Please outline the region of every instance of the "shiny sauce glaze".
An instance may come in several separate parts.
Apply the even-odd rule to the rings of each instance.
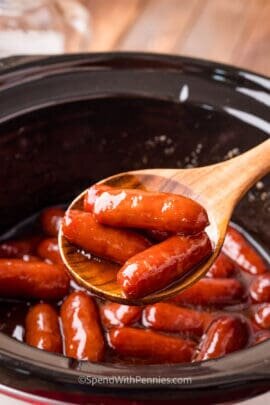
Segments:
[[[84,195],[83,207],[77,206],[75,210],[73,205],[68,209],[63,220],[62,230],[64,238],[71,244],[103,259],[108,259],[120,265],[116,275],[116,280],[122,296],[133,299],[139,299],[168,287],[182,278],[193,273],[199,265],[205,261],[212,253],[212,244],[205,230],[209,223],[207,212],[198,202],[182,195],[163,192],[156,192],[133,188],[96,184],[88,189]],[[164,241],[149,239],[149,231],[160,232],[164,234]]]
[[[144,307],[127,306],[98,299],[92,296],[68,277],[60,257],[56,237],[64,212],[63,208],[51,207],[9,232],[9,238],[0,242],[0,331],[20,341],[41,349],[92,362],[112,362],[134,364],[186,363],[220,357],[235,351],[244,349],[270,338],[270,279],[269,264],[266,253],[251,242],[249,236],[238,227],[233,225],[229,227],[223,251],[207,275],[188,289],[169,300]],[[156,239],[167,240],[168,235],[149,231],[147,240],[154,244]],[[135,244],[147,244],[146,239],[138,238]]]

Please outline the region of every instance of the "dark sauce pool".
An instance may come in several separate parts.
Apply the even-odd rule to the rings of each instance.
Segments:
[[[256,277],[242,270],[238,267],[232,277],[239,280],[244,287],[245,291],[244,296],[240,303],[229,305],[216,305],[203,306],[203,311],[215,312],[217,316],[230,313],[236,314],[241,317],[247,318],[250,330],[249,335],[248,346],[255,345],[255,335],[262,333],[267,329],[260,329],[251,318],[252,312],[251,308],[256,308],[259,304],[254,304],[248,292],[249,286],[252,280]],[[0,332],[4,333],[20,342],[24,342],[25,328],[25,320],[27,312],[31,306],[38,302],[45,302],[38,300],[7,299],[1,298],[0,313]],[[39,219],[40,212],[23,221],[5,233],[0,239],[0,243],[7,240],[20,239],[25,237],[34,236],[41,239],[48,237],[42,230]],[[120,356],[106,344],[106,353],[104,361],[109,363],[130,364],[153,364],[153,361],[136,358],[126,357],[124,358]],[[257,251],[269,266],[270,270],[270,258],[268,253],[257,242],[257,241],[238,225],[232,224],[248,241]],[[198,344],[201,338],[188,332],[177,333],[161,332],[163,334],[191,339]],[[70,292],[81,290],[85,290],[72,280],[70,284]],[[50,302],[58,311],[63,301],[63,300],[56,302]],[[180,305],[200,310],[202,307],[197,305]],[[105,301],[99,298],[94,298],[100,307]],[[144,327],[141,322],[136,322],[131,325],[140,328]],[[106,335],[106,329],[103,325],[104,334]],[[64,209],[65,205],[58,206]],[[269,339],[270,337],[270,329],[269,331]]]

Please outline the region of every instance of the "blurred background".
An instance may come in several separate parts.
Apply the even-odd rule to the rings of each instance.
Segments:
[[[0,56],[7,56],[17,54],[44,54],[53,53],[111,51],[118,50],[145,51],[178,54],[214,60],[240,66],[266,75],[270,75],[270,0],[0,0]]]

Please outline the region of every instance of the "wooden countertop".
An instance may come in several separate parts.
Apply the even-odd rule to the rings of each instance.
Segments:
[[[93,34],[89,50],[93,51],[126,50],[177,54],[208,59],[240,66],[270,76],[270,0],[82,0],[91,11]]]

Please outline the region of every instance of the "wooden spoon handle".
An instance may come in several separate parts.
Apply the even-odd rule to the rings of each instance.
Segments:
[[[270,138],[259,145],[246,152],[239,156],[225,162],[218,164],[217,167],[219,171],[217,178],[215,182],[221,188],[225,188],[230,200],[235,204],[240,200],[244,193],[252,187],[252,185],[270,171]]]
[[[151,187],[155,189],[159,189],[163,186],[163,191],[175,192],[175,188],[180,193],[179,185],[183,185],[182,193],[201,202],[209,212],[213,210],[219,217],[223,218],[226,216],[229,218],[234,207],[249,188],[257,181],[270,171],[270,138],[262,143],[237,157],[231,159],[217,164],[202,167],[187,169],[148,169],[135,172],[139,174],[157,176],[153,184],[153,178],[150,178]],[[145,185],[148,182],[144,181]]]

